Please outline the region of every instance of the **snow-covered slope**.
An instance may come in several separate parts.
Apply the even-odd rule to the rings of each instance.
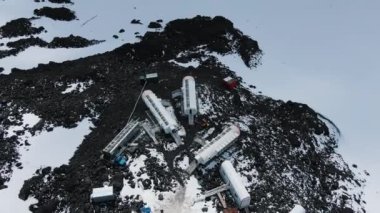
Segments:
[[[20,159],[21,165],[21,169],[17,168],[12,174],[10,182],[7,184],[8,188],[0,190],[1,210],[3,212],[27,212],[29,205],[33,204],[37,201],[31,197],[25,201],[18,198],[21,189],[25,181],[31,177],[39,169],[47,167],[56,167],[67,163],[74,152],[83,139],[84,136],[90,132],[91,123],[86,119],[81,122],[75,129],[65,129],[61,127],[55,129],[51,132],[46,132],[38,133],[34,137],[28,134],[24,135],[22,140],[28,140],[31,146],[20,147],[19,151],[21,156]],[[24,125],[34,126],[39,121],[38,117],[32,114],[24,114]]]

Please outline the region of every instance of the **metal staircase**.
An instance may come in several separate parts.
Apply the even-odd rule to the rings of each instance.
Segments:
[[[194,203],[205,200],[206,198],[214,195],[221,192],[228,190],[230,186],[227,184],[225,184],[215,188],[208,191],[207,191],[199,197],[194,200]]]
[[[139,127],[140,123],[140,122],[136,120],[128,123],[112,140],[103,150],[103,152],[111,154],[111,155],[115,153],[115,152],[125,141],[130,140],[137,129],[135,129]]]

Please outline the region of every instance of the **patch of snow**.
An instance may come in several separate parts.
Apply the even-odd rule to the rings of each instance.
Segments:
[[[190,161],[189,162],[189,158],[186,154],[186,156],[184,156],[183,160],[177,161],[177,167],[183,169],[181,170],[186,170],[188,168]]]
[[[23,169],[17,169],[15,166],[11,180],[7,183],[8,188],[0,190],[1,212],[29,212],[28,207],[32,204],[37,202],[34,198],[30,198],[25,202],[18,198],[18,194],[25,180],[29,179],[35,172],[38,169],[49,166],[53,167],[57,167],[63,164],[67,164],[77,147],[82,141],[84,136],[88,134],[90,131],[91,122],[87,119],[81,121],[77,127],[72,129],[66,129],[62,127],[57,127],[51,132],[42,132],[41,134],[34,136],[26,135],[23,137],[27,138],[32,146],[26,147],[20,147],[19,150],[21,156],[19,161],[22,163]],[[31,124],[38,122],[39,118],[32,114],[26,114],[22,117],[26,123]]]
[[[216,209],[212,205],[212,201],[204,202],[200,202],[193,205],[193,201],[201,192],[201,187],[195,177],[191,176],[189,180],[188,180],[183,188],[181,185],[175,182],[176,188],[172,191],[167,191],[163,192],[154,190],[154,183],[152,182],[151,188],[145,190],[140,181],[136,182],[135,188],[130,187],[128,180],[124,180],[124,186],[120,194],[123,199],[127,196],[135,195],[134,196],[140,195],[143,201],[150,207],[151,207],[153,212],[160,212],[160,210],[164,210],[165,212],[174,213],[201,212],[201,210],[205,205],[209,208],[209,212],[216,212]],[[129,169],[132,173],[134,177],[134,180],[141,178],[145,179],[150,178],[144,170],[146,166],[144,161],[148,158],[144,155],[141,155],[135,159],[131,159]],[[163,158],[163,154],[158,152],[154,149],[148,149],[151,155],[157,157],[161,163],[167,164],[166,163]],[[186,159],[188,162],[188,157],[184,157],[186,158],[178,165],[186,166]],[[163,194],[164,200],[159,200],[158,198],[159,194]],[[141,176],[137,178],[137,174],[139,171],[143,171]]]
[[[306,213],[306,210],[301,206],[297,204],[298,205],[294,205],[296,206],[288,213]]]
[[[30,113],[27,113],[22,116],[23,125],[19,126],[10,126],[6,131],[7,138],[8,137],[10,137],[17,134],[14,132],[16,131],[22,130],[27,127],[31,127],[35,125],[40,119],[39,117],[34,114]]]
[[[22,119],[25,126],[31,127],[38,123],[40,119],[39,117],[32,113],[27,113],[25,114],[24,114]]]
[[[260,182],[258,178],[260,173],[256,170],[254,166],[254,162],[250,159],[244,156],[237,153],[236,153],[229,159],[235,166],[234,162],[238,162],[236,165],[236,170],[239,174],[243,182],[244,186],[248,189],[252,189],[254,188],[261,183],[265,181],[261,180]]]
[[[143,201],[148,204],[148,206],[152,208],[154,212],[159,211],[158,207],[156,203],[158,200],[158,192],[153,191],[154,185],[154,183],[152,183],[152,188],[144,191],[144,187],[143,187],[141,182],[137,181],[135,187],[133,188],[128,184],[127,180],[124,180],[124,186],[120,194],[123,198],[126,196],[135,195],[139,195],[141,196]],[[136,181],[138,178],[142,178],[145,179],[149,178],[147,174],[144,171],[141,176],[137,178],[137,173],[144,170],[146,166],[145,165],[145,160],[148,158],[144,155],[142,155],[137,158],[132,160],[132,161],[129,166],[129,170],[131,171]]]
[[[186,57],[194,53],[199,53],[201,51],[206,49],[207,47],[207,46],[205,43],[204,45],[200,45],[190,50],[185,50],[181,52],[178,53],[176,57],[177,59],[179,58]],[[173,61],[175,63],[178,61]],[[172,61],[168,61],[171,62],[172,62]]]
[[[147,156],[145,155],[141,155],[137,158],[132,160],[134,161],[130,162],[129,167],[130,173],[131,171],[134,175],[136,174],[145,167],[145,163],[144,163],[147,158]]]
[[[65,90],[61,92],[63,94],[70,93],[75,90],[78,89],[79,92],[83,92],[85,90],[94,83],[93,82],[91,79],[90,81],[86,82],[78,82],[72,83],[69,85],[68,86]]]
[[[164,149],[168,151],[172,151],[178,148],[178,145],[174,142],[170,142],[170,143],[165,141],[164,144]]]
[[[246,116],[239,116],[238,120],[234,119],[236,118],[231,118],[232,121],[236,121],[241,131],[247,132],[250,133],[251,131],[249,127],[252,123],[254,119],[253,117],[249,115],[244,115]]]
[[[179,66],[187,68],[191,66],[195,68],[197,68],[200,64],[198,60],[194,59],[186,63],[182,63],[177,61],[173,59],[171,60],[169,60],[169,62],[177,64]]]
[[[205,85],[199,85],[200,89],[199,96],[199,114],[203,115],[205,114],[214,112],[214,108],[212,104],[212,102],[210,96],[211,92],[207,86]]]
[[[351,195],[360,197],[363,196],[363,191],[362,193],[363,188],[358,186],[354,184],[356,183],[350,183],[346,181],[339,181],[339,189],[332,191],[333,199],[334,200],[335,200],[342,197],[342,195],[347,195],[347,196]],[[345,206],[352,209],[355,212],[362,212],[362,206],[353,199],[346,201]],[[343,189],[344,188],[348,189],[347,190],[347,191]],[[342,203],[338,203],[338,205],[340,204]]]
[[[212,200],[208,201],[198,202],[194,203],[193,201],[199,196],[201,195],[201,187],[198,181],[194,176],[190,176],[190,177],[184,187],[180,186],[175,189],[176,193],[167,194],[164,198],[165,198],[160,206],[160,209],[164,209],[165,212],[172,213],[197,213],[202,212],[202,207],[207,207],[209,212],[217,212],[213,204]]]

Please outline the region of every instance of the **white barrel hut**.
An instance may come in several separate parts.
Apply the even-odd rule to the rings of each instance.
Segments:
[[[186,76],[183,78],[182,85],[183,103],[182,105],[183,109],[183,113],[188,116],[189,121],[189,125],[193,125],[194,123],[194,118],[195,116],[198,112],[197,99],[195,81],[193,77],[191,76]]]
[[[225,183],[229,185],[229,189],[233,197],[236,204],[239,208],[244,208],[249,206],[251,198],[241,179],[240,175],[237,173],[232,164],[230,161],[226,160],[221,164],[220,171],[221,176]]]
[[[164,107],[161,102],[154,93],[150,90],[145,90],[142,95],[142,98],[148,108],[153,115],[160,126],[166,134],[171,134],[174,139],[178,144],[182,142],[178,134],[178,130],[180,129],[179,125],[177,122]]]
[[[115,200],[115,197],[113,191],[113,187],[111,186],[106,186],[98,188],[93,188],[92,192],[90,197],[92,202],[94,203],[98,203],[111,201]]]
[[[218,135],[209,142],[206,141],[206,144],[199,150],[195,153],[195,158],[197,162],[197,163],[205,165],[205,164],[213,158],[221,153],[239,137],[240,133],[240,129],[236,125],[232,124],[226,128]]]

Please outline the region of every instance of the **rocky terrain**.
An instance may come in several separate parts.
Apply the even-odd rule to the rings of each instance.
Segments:
[[[142,24],[140,20],[137,19],[133,19],[133,21],[132,19],[130,23],[133,24]]]
[[[43,27],[33,27],[31,21],[34,19],[20,18],[8,22],[3,26],[0,27],[0,36],[8,38],[12,37],[23,36],[32,35],[41,33],[44,29]]]
[[[8,22],[0,27],[0,39],[5,38],[13,38],[15,39],[6,43],[7,44],[1,43],[0,47],[5,45],[9,48],[0,50],[0,59],[5,58],[11,56],[15,56],[30,47],[36,46],[46,48],[81,48],[90,46],[98,44],[104,41],[93,40],[87,39],[80,36],[71,35],[64,37],[54,37],[50,42],[44,40],[37,36],[42,33],[48,33],[43,26],[34,26],[32,22],[39,17],[33,17],[31,18],[19,18]],[[34,10],[35,15],[40,16],[46,16],[54,20],[65,21],[70,21],[76,18],[74,13],[68,9],[63,7],[59,8],[55,8],[43,7],[43,8]],[[67,1],[54,1],[54,3],[70,3]]]
[[[255,91],[245,87],[241,79],[217,58],[227,54],[238,54],[246,66],[253,68],[259,65],[262,53],[257,42],[234,27],[232,22],[223,17],[204,17],[198,16],[191,19],[180,19],[169,22],[161,32],[147,32],[138,43],[124,45],[112,51],[72,61],[44,64],[30,70],[13,69],[11,75],[0,75],[0,117],[2,142],[0,148],[0,188],[5,188],[14,167],[23,167],[19,164],[17,148],[29,143],[21,139],[25,132],[50,131],[57,126],[73,128],[83,119],[91,118],[94,126],[72,157],[68,165],[38,170],[24,185],[19,195],[21,200],[33,196],[39,201],[29,208],[34,212],[56,212],[68,210],[74,212],[99,211],[99,206],[92,206],[89,198],[92,188],[102,186],[104,182],[110,182],[123,196],[107,206],[110,212],[129,212],[140,207],[141,203],[133,201],[134,194],[124,194],[125,187],[131,190],[141,183],[144,189],[162,193],[174,191],[189,181],[180,164],[193,158],[193,153],[200,146],[192,141],[196,133],[204,134],[211,129],[215,129],[207,136],[211,138],[221,131],[223,125],[232,122],[238,123],[242,131],[237,143],[206,167],[196,169],[195,176],[200,182],[203,191],[223,184],[218,172],[218,165],[225,158],[231,159],[247,185],[252,198],[249,212],[287,212],[298,202],[310,212],[365,212],[361,188],[366,181],[356,175],[335,151],[338,145],[339,129],[330,121],[304,104],[277,100],[259,94]],[[142,140],[132,157],[129,167],[120,168],[101,158],[101,151],[125,124],[141,89],[139,76],[146,72],[158,72],[159,84],[148,84],[146,89],[152,89],[159,97],[170,100],[174,106],[177,101],[170,98],[171,92],[180,87],[182,78],[187,75],[194,76],[198,86],[201,112],[194,127],[186,125],[186,119],[176,115],[187,130],[185,144],[175,149],[169,148],[173,140],[166,138],[162,144],[155,146],[150,140]],[[37,115],[42,120],[33,127],[25,127],[11,135],[8,130],[12,126],[22,126],[22,114],[28,112]],[[240,86],[231,92],[223,87],[222,79],[227,76],[231,76],[239,80]],[[144,117],[146,108],[140,100],[134,118]],[[70,85],[79,82],[83,85],[68,93],[62,93]],[[39,44],[44,42],[33,37],[29,43]],[[227,196],[228,206],[234,206],[231,198]],[[199,66],[183,66],[195,61]],[[215,207],[221,209],[220,203],[213,201]],[[143,167],[136,167],[136,162],[143,162]]]
[[[154,28],[152,29],[162,28],[161,24],[158,22],[150,22],[148,26],[148,28]]]
[[[47,1],[53,3],[58,4],[75,4],[70,0],[49,0]],[[34,0],[34,2],[45,2],[45,0]]]
[[[81,48],[86,47],[97,44],[104,41],[93,40],[89,40],[85,38],[78,36],[71,35],[67,37],[54,37],[51,42],[47,42],[38,37],[30,36],[31,37],[21,39],[7,43],[7,47],[11,48],[8,50],[0,50],[0,59],[10,56],[14,56],[28,48],[35,46],[47,48]]]
[[[62,4],[66,3],[67,4],[72,4],[74,3],[70,1],[72,0],[49,0],[49,2],[58,4]]]
[[[74,12],[69,9],[65,7],[54,8],[50,7],[42,7],[44,8],[36,9],[34,10],[34,14],[37,16],[44,16],[50,18],[54,20],[65,21],[71,21],[75,19],[76,19],[75,12]]]

